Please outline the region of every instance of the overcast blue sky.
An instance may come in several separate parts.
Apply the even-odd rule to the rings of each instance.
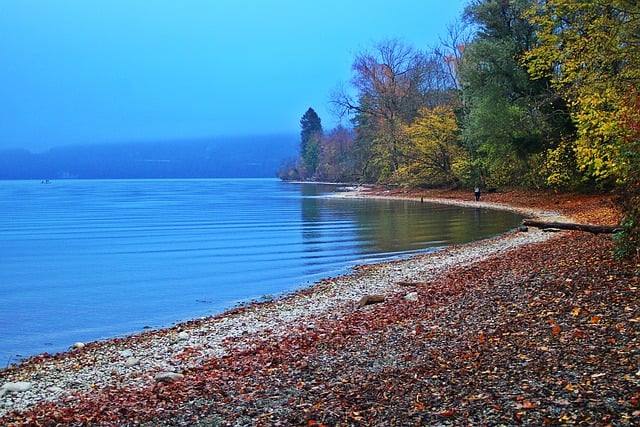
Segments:
[[[38,152],[54,146],[106,142],[147,141],[227,135],[242,135],[299,132],[299,120],[309,106],[319,113],[325,129],[338,124],[329,112],[328,103],[331,91],[351,78],[350,67],[356,53],[369,48],[384,39],[397,38],[419,49],[435,46],[446,34],[447,26],[460,17],[466,0],[316,0],[4,0],[0,0],[0,148],[27,148]]]

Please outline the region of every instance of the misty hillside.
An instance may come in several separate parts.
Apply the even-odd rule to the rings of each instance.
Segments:
[[[0,150],[0,179],[56,179],[69,178],[92,179],[133,178],[248,178],[275,177],[277,170],[285,159],[295,157],[299,141],[299,135],[284,135],[231,137],[194,140],[140,143],[120,143],[72,146],[55,148],[43,153],[32,153],[26,150]]]

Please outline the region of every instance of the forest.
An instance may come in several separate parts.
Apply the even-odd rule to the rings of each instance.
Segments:
[[[370,183],[423,188],[470,188],[478,185],[484,192],[505,188],[587,192],[604,191],[614,193],[624,212],[615,252],[619,259],[638,259],[640,236],[640,25],[640,6],[635,0],[471,0],[457,23],[450,25],[439,45],[422,51],[401,40],[388,39],[354,55],[351,81],[330,95],[333,111],[347,124],[325,131],[313,107],[302,115],[299,158],[288,161],[278,172],[280,179]]]

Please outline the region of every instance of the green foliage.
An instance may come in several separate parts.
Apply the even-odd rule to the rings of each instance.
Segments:
[[[525,67],[520,64],[520,59],[529,48],[536,43],[535,28],[523,14],[532,1],[511,1],[502,2],[474,2],[465,11],[467,18],[479,28],[476,37],[464,50],[460,71],[466,115],[463,120],[463,140],[477,164],[483,181],[492,185],[527,185],[533,181],[537,181],[541,170],[540,155],[551,146],[559,134],[567,132],[567,121],[558,120],[555,108],[563,106],[552,102],[546,82],[531,79]]]
[[[636,85],[640,76],[638,44],[639,25],[637,15],[640,11],[639,5],[617,0],[609,2],[554,0],[537,3],[529,12],[530,19],[539,27],[540,44],[526,54],[526,60],[531,74],[536,77],[551,78],[553,85],[568,101],[577,131],[574,147],[577,165],[586,178],[605,183],[615,181],[621,172],[620,152],[620,139],[623,132],[619,115],[623,108],[629,88]]]
[[[620,149],[621,172],[618,184],[620,189],[620,200],[624,213],[623,224],[623,232],[617,236],[617,246],[616,256],[620,259],[630,260],[640,263],[640,94],[636,91],[628,94],[624,110],[621,114],[621,121],[624,132]]]
[[[629,260],[635,260],[636,263],[640,258],[640,243],[638,229],[640,228],[638,223],[632,218],[630,218],[622,223],[622,230],[615,233],[614,236],[614,240],[616,244],[613,253],[614,257],[617,261],[622,262]],[[636,218],[638,218],[638,214],[636,211]]]

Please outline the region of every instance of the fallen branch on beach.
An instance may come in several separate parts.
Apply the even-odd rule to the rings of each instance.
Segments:
[[[383,295],[365,295],[360,299],[358,304],[358,308],[361,308],[367,305],[369,305],[384,302],[385,300],[385,296]]]
[[[621,230],[621,227],[617,226],[609,226],[585,224],[558,222],[551,222],[536,220],[529,220],[525,219],[522,225],[530,226],[542,229],[552,229],[573,230],[590,232],[594,234],[609,233],[614,233]]]

